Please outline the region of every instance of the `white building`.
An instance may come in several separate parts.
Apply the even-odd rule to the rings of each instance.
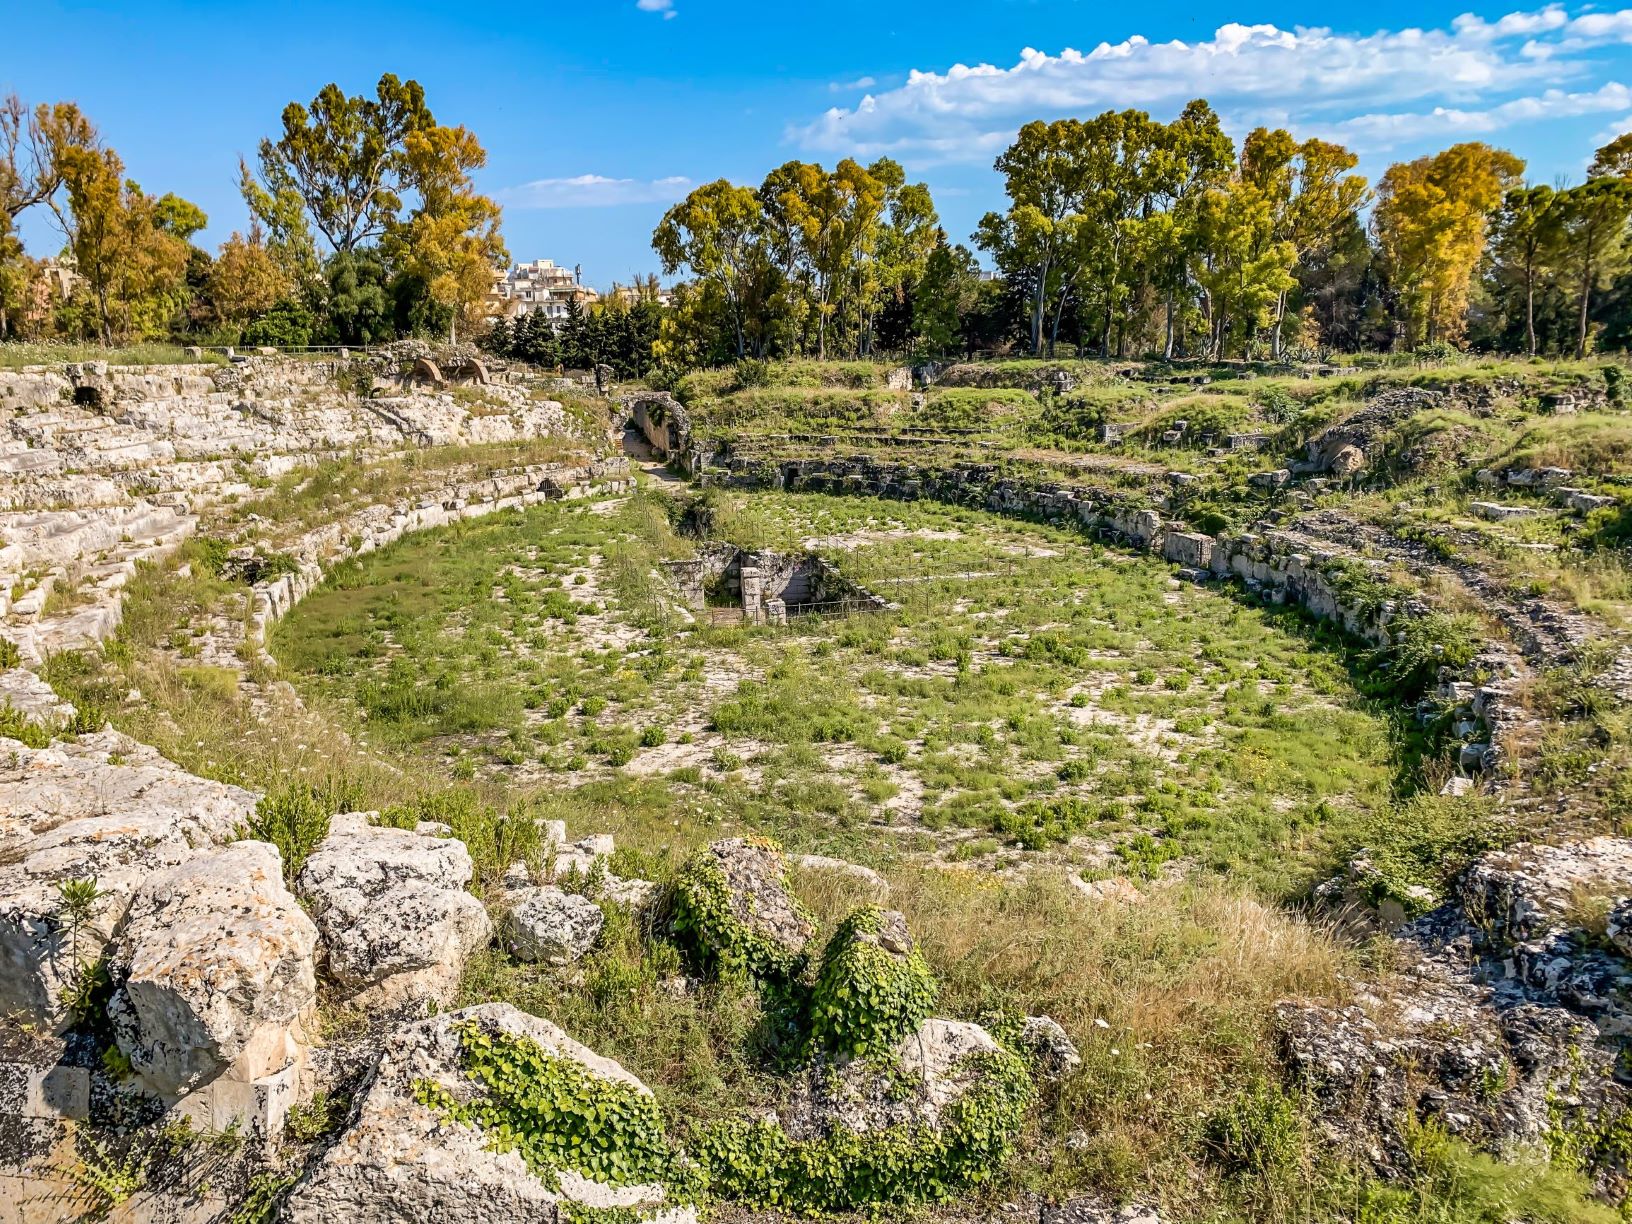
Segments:
[[[542,313],[554,323],[566,318],[568,303],[575,300],[585,308],[600,298],[595,290],[581,284],[581,267],[570,270],[547,258],[516,265],[512,270],[496,273],[494,289],[490,299],[494,314],[514,317]]]

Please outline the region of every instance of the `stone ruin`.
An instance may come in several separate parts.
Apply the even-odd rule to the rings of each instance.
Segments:
[[[894,605],[842,575],[834,565],[814,553],[789,554],[718,544],[701,549],[698,558],[664,562],[686,608],[705,614],[712,623],[787,624],[790,618],[820,612],[846,614],[862,611],[882,611]]]

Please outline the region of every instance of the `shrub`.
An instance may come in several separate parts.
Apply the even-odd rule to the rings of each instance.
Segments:
[[[768,361],[745,358],[737,362],[733,369],[737,389],[762,388],[771,385],[771,369]]]
[[[292,881],[298,874],[308,855],[327,834],[332,816],[337,813],[354,810],[358,796],[349,785],[301,783],[267,795],[258,803],[255,815],[239,832],[241,838],[270,842],[279,849],[286,878]]]
[[[821,970],[810,999],[811,1043],[838,1053],[859,1057],[882,1055],[902,1037],[915,1030],[930,1013],[939,989],[919,949],[909,938],[906,952],[894,953],[879,940],[886,927],[886,914],[879,906],[869,905],[855,911],[839,925],[824,951]],[[905,935],[904,924],[895,915],[900,935]]]
[[[1368,688],[1376,695],[1386,695],[1409,701],[1418,697],[1436,681],[1440,667],[1463,668],[1473,659],[1482,631],[1479,623],[1472,615],[1432,612],[1399,621],[1390,626],[1394,639],[1391,646],[1378,653],[1374,660],[1374,677]]]
[[[247,346],[304,347],[311,343],[313,319],[309,311],[299,302],[286,300],[274,304],[268,312],[248,324],[244,330],[242,343]]]
[[[0,672],[21,666],[21,652],[14,642],[6,638],[0,638]]]

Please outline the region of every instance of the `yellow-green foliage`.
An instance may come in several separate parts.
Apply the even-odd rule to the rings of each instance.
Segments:
[[[415,1099],[459,1123],[483,1131],[494,1151],[518,1151],[534,1174],[552,1184],[560,1171],[569,1170],[592,1180],[618,1186],[673,1180],[674,1164],[655,1102],[632,1086],[595,1075],[574,1060],[551,1055],[532,1040],[472,1020],[458,1027],[462,1067],[484,1090],[470,1101],[460,1102],[442,1086],[423,1079],[415,1084]]]
[[[803,964],[803,956],[759,932],[737,916],[722,868],[710,851],[701,850],[682,866],[674,881],[672,931],[701,967],[727,976],[745,975],[758,981],[783,982],[796,974]]]

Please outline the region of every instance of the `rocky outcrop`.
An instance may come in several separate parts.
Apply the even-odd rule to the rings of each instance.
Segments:
[[[1063,1080],[1082,1065],[1080,1053],[1062,1026],[1049,1016],[1027,1016],[1023,1021],[1017,1039],[1018,1046],[1026,1052],[1033,1066],[1043,1078],[1055,1081]]]
[[[1522,844],[1482,856],[1461,879],[1458,890],[1464,911],[1499,945],[1540,939],[1578,922],[1594,898],[1618,898],[1632,893],[1632,839],[1600,837],[1566,845]]]
[[[1401,1117],[1432,1117],[1452,1133],[1489,1148],[1538,1143],[1558,1125],[1590,1130],[1613,1121],[1629,1103],[1619,1081],[1617,1045],[1632,1032],[1625,1000],[1632,987],[1632,965],[1614,939],[1629,888],[1632,840],[1597,838],[1567,846],[1523,845],[1482,855],[1459,879],[1452,902],[1398,927],[1394,934],[1403,971],[1385,983],[1363,989],[1347,1007],[1287,1000],[1276,1009],[1287,1063],[1324,1106],[1325,1124],[1333,1140],[1387,1172],[1402,1167],[1404,1148],[1398,1129]],[[1583,926],[1603,922],[1602,932]]]
[[[253,815],[257,797],[248,791],[195,777],[127,736],[105,732],[35,750],[14,741],[0,740],[0,1013],[57,1032],[71,1021],[69,998],[124,920],[138,889],[152,875],[184,864],[213,843],[227,839]]]
[[[677,879],[675,893],[676,929],[690,942],[704,963],[745,969],[753,974],[775,976],[787,974],[804,954],[815,928],[786,887],[784,856],[772,844],[756,839],[734,838],[715,842],[689,860]]]
[[[316,1001],[315,960],[317,929],[284,885],[278,851],[267,843],[244,841],[200,855],[149,876],[134,894],[126,921],[109,948],[109,973],[115,989],[108,1011],[118,1046],[145,1087],[167,1101],[186,1099],[186,1109],[218,1127],[223,1116],[245,1118],[274,1134],[294,1096],[307,1045],[305,1028]]]
[[[8,710],[27,723],[49,730],[62,730],[74,721],[76,713],[73,705],[60,699],[50,686],[31,672],[21,667],[0,670],[0,715]]]
[[[989,1081],[992,1063],[1005,1055],[989,1032],[975,1023],[929,1018],[898,1042],[884,1059],[850,1058],[819,1066],[801,1076],[783,1116],[784,1128],[796,1139],[818,1138],[837,1129],[864,1132],[900,1127],[937,1129],[951,1106]]]
[[[520,1220],[555,1224],[568,1204],[586,1208],[624,1208],[661,1224],[695,1224],[691,1208],[665,1208],[666,1188],[653,1184],[614,1187],[562,1168],[554,1186],[533,1172],[515,1149],[498,1151],[482,1131],[450,1119],[441,1108],[425,1103],[435,1093],[458,1105],[479,1099],[485,1090],[464,1070],[460,1030],[473,1023],[485,1033],[526,1039],[552,1058],[568,1060],[590,1075],[649,1098],[649,1089],[621,1066],[572,1041],[558,1027],[504,1004],[486,1004],[400,1027],[388,1036],[343,1133],[294,1189],[284,1215],[289,1224],[332,1224],[336,1221],[467,1221],[471,1224],[511,1224]]]
[[[423,1011],[426,1004],[452,1000],[467,959],[491,938],[491,924],[482,902],[465,890],[473,875],[472,861],[462,841],[370,824],[370,814],[348,813],[333,818],[328,835],[308,857],[295,884],[298,894],[308,903],[322,938],[323,966],[343,998],[368,1009]]]
[[[509,895],[510,907],[504,922],[506,945],[518,959],[556,966],[568,965],[580,959],[592,949],[599,937],[605,921],[603,912],[591,899],[550,886],[524,889]]]

